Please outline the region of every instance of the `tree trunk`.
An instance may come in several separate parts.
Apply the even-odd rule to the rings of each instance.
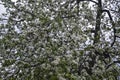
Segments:
[[[100,27],[101,21],[102,9],[102,1],[100,0],[98,0],[98,6],[97,10],[96,23],[94,35],[94,44],[98,43],[100,40]]]

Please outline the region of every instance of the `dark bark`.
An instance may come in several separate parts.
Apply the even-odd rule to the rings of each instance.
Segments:
[[[99,42],[100,38],[100,27],[101,21],[102,9],[102,1],[100,0],[98,0],[98,6],[96,19],[96,23],[94,36],[94,44]]]

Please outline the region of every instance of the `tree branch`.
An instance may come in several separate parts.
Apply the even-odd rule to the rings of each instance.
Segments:
[[[95,1],[91,0],[88,1],[90,1],[98,5],[99,4]]]
[[[98,43],[100,40],[100,32],[99,34],[100,30],[101,21],[102,9],[102,1],[100,0],[97,2],[99,3],[98,6],[96,18],[96,22],[94,35],[94,40],[93,44]]]
[[[114,64],[119,63],[120,63],[120,61],[113,61],[113,62],[108,65],[107,65],[106,69],[107,69]]]
[[[118,38],[120,38],[120,36],[114,35]]]
[[[116,34],[115,24],[113,20],[109,10],[102,10],[102,12],[107,12],[108,15],[112,24],[113,31],[114,35],[114,39],[112,43],[111,44],[111,48],[113,46],[116,40],[115,32]]]
[[[107,12],[108,15],[111,21],[113,21],[112,17],[109,11],[110,10],[102,10],[102,12]]]
[[[95,1],[91,0],[75,0],[78,2],[85,1],[89,1],[94,3],[98,5],[99,4]]]

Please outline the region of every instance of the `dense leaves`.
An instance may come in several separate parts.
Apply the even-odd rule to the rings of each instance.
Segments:
[[[116,80],[120,74],[119,65],[120,61],[119,60],[120,45],[119,41],[120,35],[119,37],[120,11],[120,0],[98,0],[94,1],[90,0],[80,0],[82,1],[74,0],[17,0],[16,2],[9,0],[1,0],[2,4],[6,7],[6,12],[3,18],[1,18],[0,29],[0,79],[17,80],[74,80],[100,80],[105,79]]]

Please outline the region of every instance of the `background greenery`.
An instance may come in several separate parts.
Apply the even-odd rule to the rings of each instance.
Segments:
[[[120,61],[120,42],[119,37],[120,28],[119,30],[120,24],[120,0],[94,0],[96,1],[88,0],[31,0],[17,0],[15,3],[10,0],[1,0],[1,4],[3,4],[6,8],[6,13],[3,14],[4,18],[2,16],[0,19],[1,20],[0,25],[0,76],[1,80],[104,80],[102,79],[111,80],[117,80],[117,78],[120,74],[120,69],[119,65]]]

